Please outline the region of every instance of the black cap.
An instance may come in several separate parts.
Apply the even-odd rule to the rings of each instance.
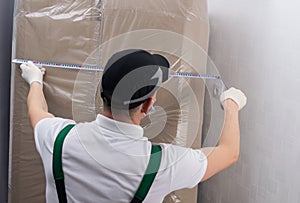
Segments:
[[[169,79],[169,61],[164,57],[157,54],[151,54],[145,50],[129,49],[131,50],[126,50],[115,53],[108,61],[104,69],[101,85],[101,97],[106,105],[118,109],[131,109],[137,107],[151,97],[163,82]]]

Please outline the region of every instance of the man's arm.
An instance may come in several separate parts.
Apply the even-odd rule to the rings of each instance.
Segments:
[[[41,120],[45,118],[50,118],[54,117],[54,115],[48,112],[48,108],[44,95],[43,90],[43,86],[38,82],[34,82],[32,83],[31,83],[27,101],[28,111],[28,112],[32,127],[35,128],[36,124]]]
[[[237,162],[239,156],[240,146],[240,134],[238,116],[238,112],[240,108],[241,110],[246,103],[246,98],[244,94],[239,90],[233,89],[228,89],[226,93],[231,94],[226,98],[221,99],[223,104],[225,115],[224,124],[218,146],[217,147],[203,148],[201,149],[207,157],[208,164],[206,172],[204,176],[201,181],[204,181],[236,162]]]
[[[27,63],[29,64],[22,64],[20,67],[22,71],[22,76],[25,81],[30,85],[30,88],[27,101],[28,108],[28,112],[32,127],[34,128],[39,121],[45,118],[50,118],[54,117],[53,115],[48,112],[48,107],[44,96],[43,89],[43,76],[45,72],[45,68],[40,68],[36,66],[31,62]]]

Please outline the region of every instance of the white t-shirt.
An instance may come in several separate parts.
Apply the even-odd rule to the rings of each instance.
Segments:
[[[151,152],[151,142],[145,137],[143,137],[143,128],[137,125],[120,122],[98,115],[96,120],[92,122],[82,123],[77,124],[69,133],[66,138],[63,147],[63,169],[65,177],[65,184],[68,202],[99,203],[126,203],[130,202],[134,195],[146,170]],[[205,155],[199,150],[195,150],[167,144],[159,144],[162,148],[162,155],[161,164],[158,172],[150,190],[144,201],[146,203],[157,203],[162,202],[164,197],[171,192],[183,188],[191,188],[197,185],[203,177],[206,171],[207,165],[207,160]],[[52,155],[54,142],[57,135],[66,125],[75,123],[75,121],[56,117],[43,119],[35,126],[35,137],[36,147],[42,159],[46,177],[46,199],[48,203],[58,202],[55,184],[52,171]]]

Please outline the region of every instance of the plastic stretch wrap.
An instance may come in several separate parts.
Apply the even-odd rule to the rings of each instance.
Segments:
[[[206,0],[161,0],[157,1],[135,0],[112,0],[106,1],[76,0],[72,1],[36,0],[16,0],[14,27],[14,58],[60,63],[104,66],[108,58],[117,51],[129,48],[140,48],[165,55],[171,63],[172,71],[206,74],[208,39],[208,22],[206,4]],[[153,142],[164,142],[188,147],[199,148],[201,143],[205,81],[199,79],[171,78],[158,92],[155,114],[145,118],[142,123],[145,129],[145,136],[149,137]],[[45,180],[41,160],[35,149],[33,134],[27,115],[26,99],[28,91],[28,85],[22,80],[19,65],[13,65],[12,100],[12,114],[10,180],[10,202],[45,202]],[[64,69],[49,67],[46,71],[44,83],[44,90],[50,112],[59,117],[72,118],[77,121],[90,121],[94,119],[97,113],[101,112],[102,104],[99,94],[99,84],[102,72]],[[166,197],[165,202],[171,203],[184,202],[196,202],[197,196],[197,188],[187,190],[176,191]]]

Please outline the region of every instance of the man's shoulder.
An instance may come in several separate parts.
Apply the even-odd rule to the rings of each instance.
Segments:
[[[75,124],[74,120],[57,117],[52,117],[54,118],[45,118],[39,121],[36,125],[34,129],[34,136],[37,150],[41,155],[41,150],[45,148],[46,146],[47,150],[53,151],[52,150],[52,146],[58,134],[63,128],[69,124]]]
[[[196,150],[198,151],[197,149],[193,149],[189,147],[186,147],[172,144],[160,143],[159,145],[161,146],[163,150],[166,150],[164,151],[172,154],[173,153],[181,153],[179,154],[191,152]]]
[[[61,128],[61,129],[66,125],[71,124],[75,124],[77,123],[73,120],[59,117],[54,117],[52,118],[45,118],[39,121],[36,126],[35,128],[35,132],[37,130],[43,130],[45,128],[49,130],[51,128]]]
[[[164,162],[166,162],[166,164],[172,165],[176,163],[195,163],[195,161],[201,161],[206,160],[206,157],[203,152],[199,149],[193,149],[188,147],[184,147],[170,144],[159,144],[161,145],[163,154]]]

